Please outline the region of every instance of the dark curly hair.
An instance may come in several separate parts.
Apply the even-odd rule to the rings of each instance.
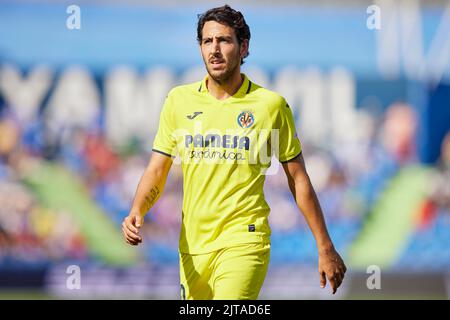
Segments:
[[[201,45],[202,37],[202,31],[205,23],[209,21],[215,21],[219,23],[226,24],[234,30],[238,40],[240,46],[244,40],[250,41],[251,34],[250,29],[246,22],[242,13],[233,9],[229,5],[224,5],[224,6],[213,8],[198,16],[197,36],[197,40]],[[248,50],[247,53],[241,60],[241,66],[244,62],[243,58],[246,58],[249,54]]]

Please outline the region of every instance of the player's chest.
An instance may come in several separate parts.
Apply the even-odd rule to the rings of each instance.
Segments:
[[[263,105],[247,104],[242,105],[230,103],[224,104],[217,104],[212,103],[204,105],[187,107],[183,109],[183,114],[178,118],[179,122],[176,127],[191,131],[203,132],[205,131],[216,130],[224,134],[229,130],[244,131],[250,131],[256,129],[270,129],[272,126],[272,120],[268,111]]]

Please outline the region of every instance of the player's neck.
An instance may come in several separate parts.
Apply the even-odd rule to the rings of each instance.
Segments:
[[[244,76],[239,71],[234,74],[229,80],[222,82],[217,82],[209,76],[206,83],[209,93],[217,99],[222,100],[226,99],[234,95],[238,91],[242,84],[244,80]]]

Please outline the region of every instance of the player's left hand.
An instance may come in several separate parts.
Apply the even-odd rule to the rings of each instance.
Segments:
[[[334,247],[330,249],[319,251],[319,266],[320,284],[323,289],[326,285],[327,277],[332,289],[332,293],[335,294],[338,287],[342,284],[344,277],[345,273],[347,269],[342,259]]]

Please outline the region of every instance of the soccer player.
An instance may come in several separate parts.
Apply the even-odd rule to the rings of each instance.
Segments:
[[[183,174],[183,196],[182,219],[179,247],[181,294],[181,299],[257,299],[268,268],[270,252],[270,228],[268,223],[269,207],[264,198],[263,189],[266,171],[270,164],[267,160],[273,152],[281,163],[287,177],[288,185],[315,238],[318,251],[318,267],[321,288],[325,287],[327,277],[334,294],[342,282],[346,271],[345,264],[335,249],[328,233],[320,205],[305,168],[300,141],[297,136],[291,110],[283,97],[250,81],[246,75],[240,72],[240,67],[249,53],[250,30],[241,13],[226,5],[221,7],[210,9],[199,17],[197,31],[198,42],[207,73],[203,80],[195,83],[176,87],[169,92],[161,112],[159,127],[153,145],[153,152],[148,165],[138,185],[132,208],[121,226],[125,239],[131,245],[137,245],[143,241],[139,231],[143,224],[145,215],[163,193],[166,178],[176,155],[180,156]]]

